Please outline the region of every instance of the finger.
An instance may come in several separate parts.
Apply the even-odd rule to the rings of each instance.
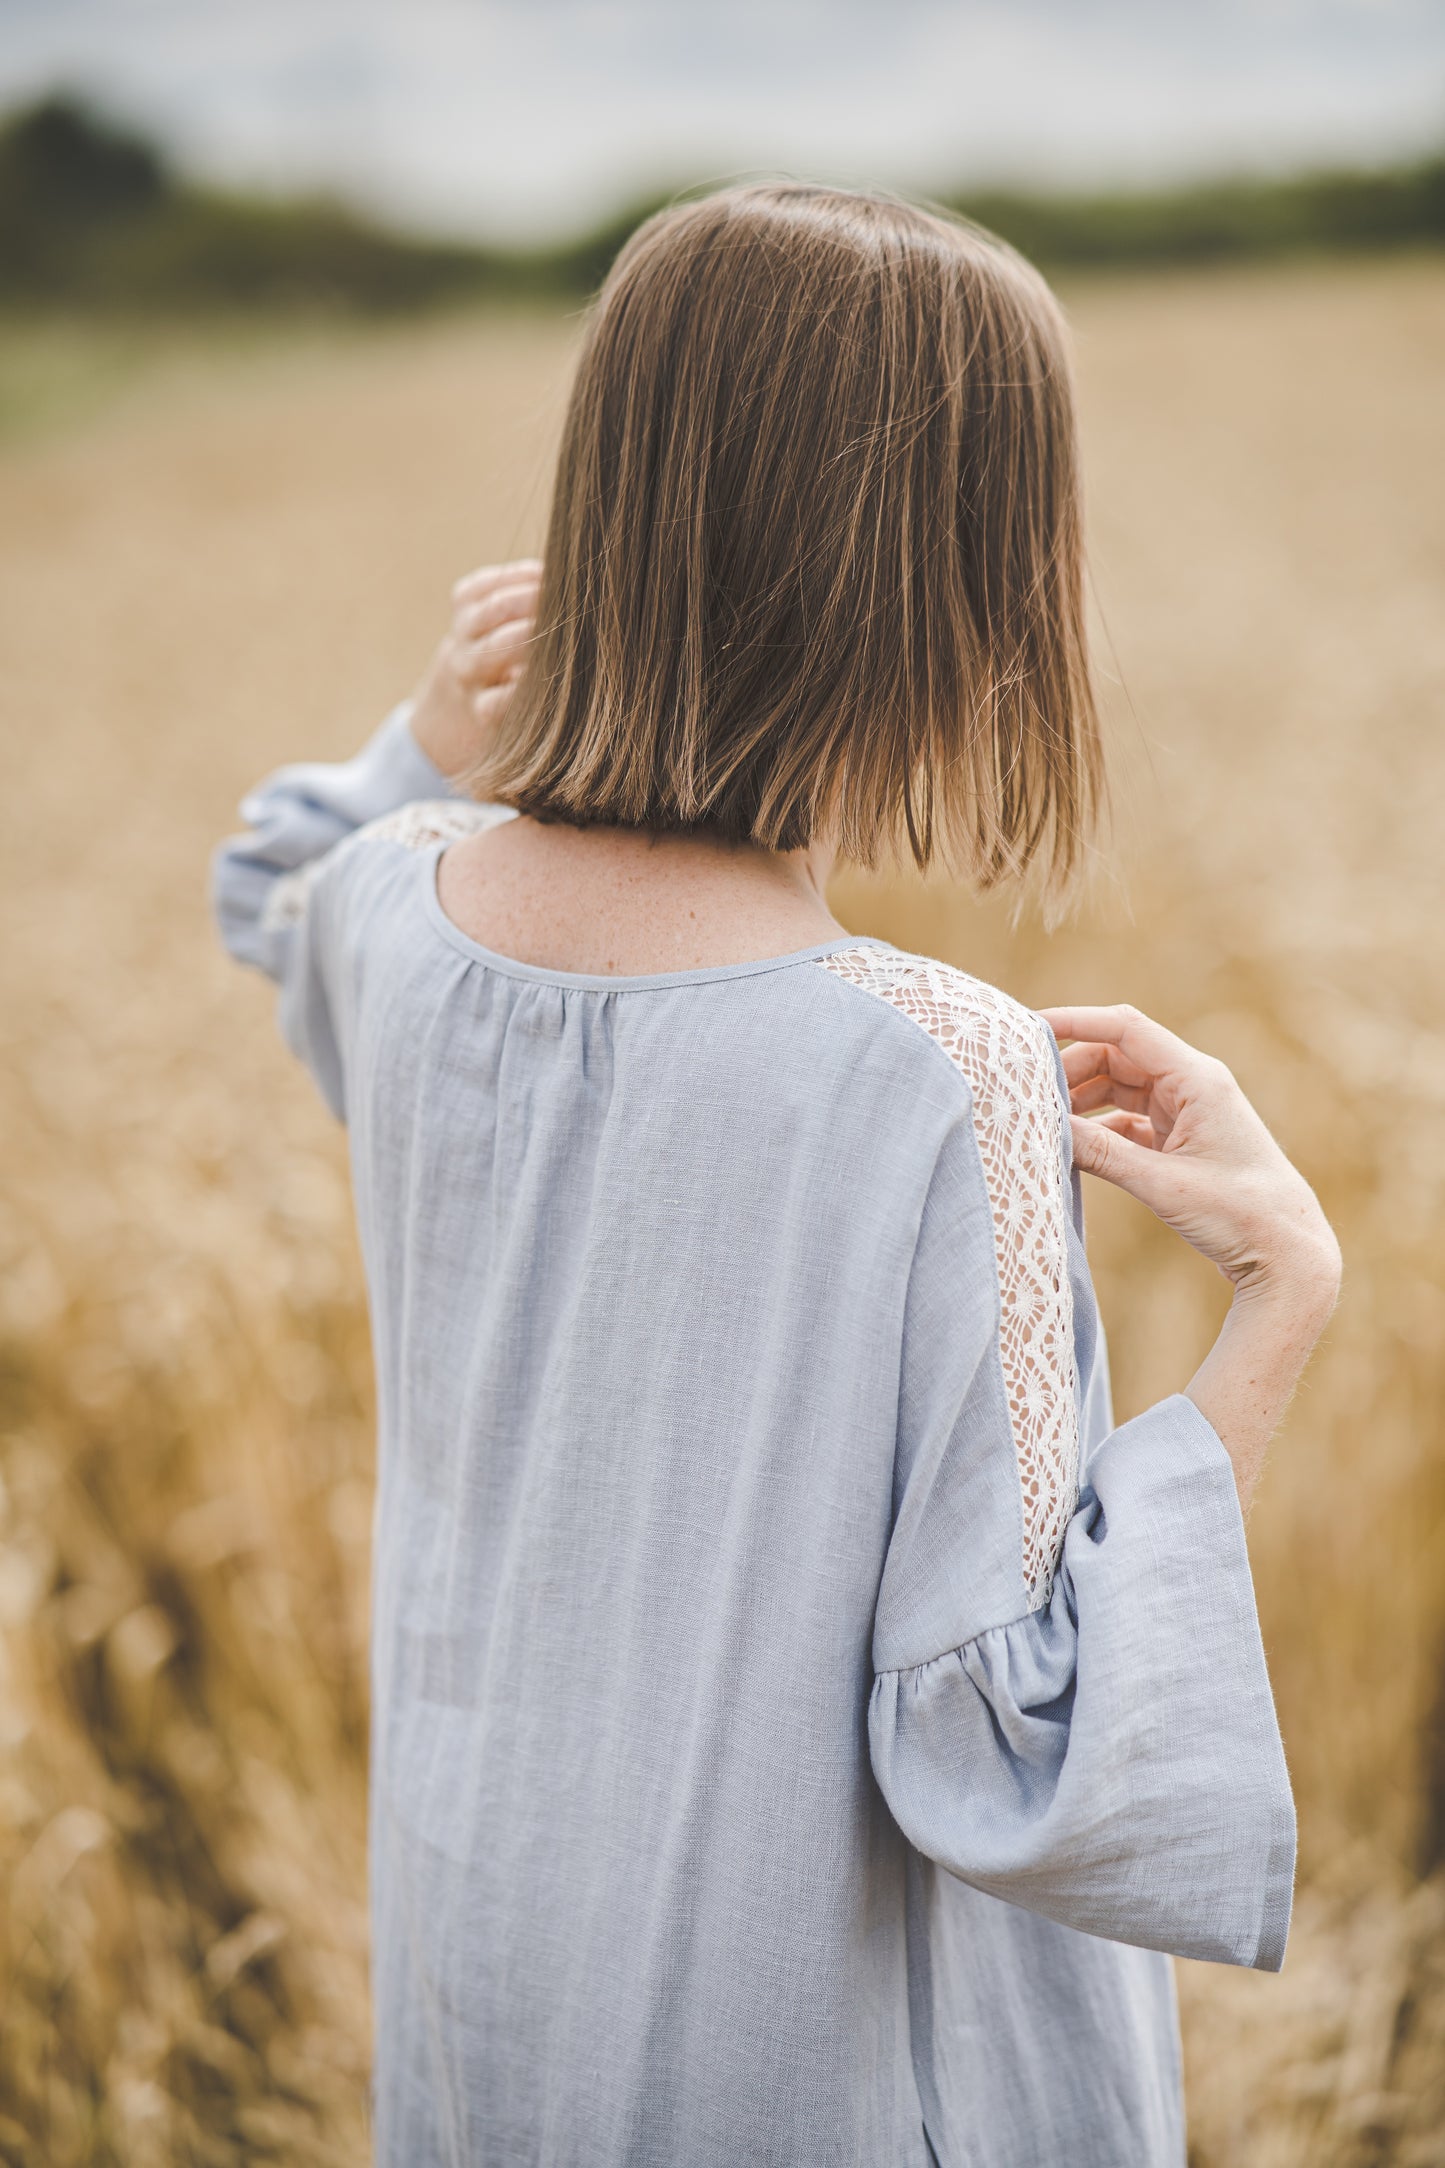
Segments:
[[[1147,1084],[1150,1080],[1148,1072],[1128,1059],[1119,1048],[1088,1042],[1078,1042],[1067,1047],[1062,1056],[1065,1075],[1071,1087],[1099,1076],[1111,1077],[1123,1083],[1137,1086]]]
[[[1059,1040],[1095,1042],[1115,1048],[1153,1077],[1200,1058],[1197,1050],[1136,1008],[1125,1004],[1116,1006],[1047,1009],[1039,1012]]]
[[[537,557],[522,557],[516,559],[500,561],[472,569],[460,576],[453,586],[452,593],[456,596],[468,591],[484,592],[496,585],[514,580],[540,577],[543,562]]]
[[[483,736],[493,730],[500,721],[512,697],[513,687],[511,681],[501,685],[491,687],[471,695],[472,710]]]
[[[1161,1153],[1117,1132],[1108,1116],[1101,1119],[1074,1116],[1070,1118],[1074,1165],[1083,1171],[1123,1189],[1154,1209],[1160,1191]]]
[[[1108,1076],[1098,1076],[1070,1089],[1070,1103],[1073,1113],[1084,1113],[1105,1108],[1118,1108],[1137,1116],[1149,1113],[1153,1095],[1148,1087],[1128,1085]]]
[[[538,582],[530,581],[513,583],[494,588],[480,598],[470,598],[456,606],[453,620],[456,631],[464,638],[476,639],[512,619],[535,616],[538,596]]]
[[[535,620],[530,617],[508,620],[474,642],[463,643],[476,652],[484,667],[496,672],[506,667],[529,648],[535,628]]]
[[[1143,1116],[1118,1110],[1097,1117],[1097,1124],[1124,1138],[1146,1150],[1154,1151],[1161,1149],[1160,1138],[1151,1121]]]
[[[470,687],[481,689],[493,683],[517,662],[525,659],[533,628],[533,619],[513,620],[483,636],[479,641],[457,641],[454,652],[454,667],[459,678]]]
[[[463,575],[453,584],[451,594],[454,605],[480,599],[498,587],[540,577],[542,569],[541,560],[534,558],[524,558],[479,567]]]

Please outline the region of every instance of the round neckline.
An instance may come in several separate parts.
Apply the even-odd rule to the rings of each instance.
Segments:
[[[490,949],[472,938],[450,918],[442,906],[437,885],[440,859],[454,838],[442,838],[428,847],[423,858],[423,905],[426,917],[446,942],[463,955],[501,975],[538,984],[598,992],[645,991],[738,978],[779,970],[859,947],[888,948],[890,944],[876,937],[845,933],[832,940],[799,951],[733,963],[651,974],[605,974],[569,972],[530,964]]]

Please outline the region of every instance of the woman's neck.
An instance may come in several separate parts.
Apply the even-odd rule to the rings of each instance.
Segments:
[[[670,834],[612,828],[579,829],[520,817],[450,848],[442,857],[437,891],[444,911],[464,933],[489,949],[544,969],[624,977],[745,962],[819,945],[845,932],[828,909],[824,890],[834,862],[832,849],[821,842],[804,851],[772,852],[702,834]]]

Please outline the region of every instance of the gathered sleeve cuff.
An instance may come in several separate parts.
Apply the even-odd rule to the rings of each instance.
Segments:
[[[337,965],[322,906],[325,883],[347,855],[343,847],[422,801],[448,801],[440,810],[450,816],[462,803],[447,778],[424,752],[410,730],[411,702],[397,706],[358,754],[345,762],[293,764],[276,770],[246,795],[238,809],[248,828],[219,845],[211,862],[211,892],[214,915],[224,945],[233,957],[262,971],[278,985],[278,1016],[286,1043],[306,1063],[333,1114],[346,1119],[342,1020],[338,1010]]]
[[[411,702],[402,702],[353,758],[339,763],[296,763],[278,769],[249,792],[238,809],[248,829],[220,844],[212,861],[212,905],[223,943],[232,955],[280,981],[284,976],[291,931],[300,913],[286,907],[289,882],[322,858],[361,827],[414,801],[453,798],[453,786],[419,745],[410,728]]]
[[[1295,1843],[1294,1807],[1258,1627],[1242,1522],[1229,1461],[1217,1434],[1188,1397],[1177,1394],[1106,1436],[1090,1460],[1047,1604],[908,1668],[877,1671],[868,1718],[873,1769],[895,1819],[916,1849],[978,1889],[1087,1933],[1183,1955],[1276,1971],[1282,1963],[1290,1914]]]

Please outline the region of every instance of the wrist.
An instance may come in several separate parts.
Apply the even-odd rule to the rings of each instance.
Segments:
[[[437,759],[423,732],[417,730],[415,702],[407,698],[393,711],[392,724],[406,740],[415,772],[413,796],[432,799],[461,795],[453,778]]]
[[[1236,1283],[1234,1299],[1212,1348],[1185,1391],[1218,1434],[1232,1463],[1241,1507],[1247,1511],[1267,1448],[1334,1305],[1338,1274],[1318,1259],[1309,1267],[1301,1256],[1286,1267],[1282,1259]]]
[[[453,670],[448,645],[442,643],[408,704],[408,726],[416,745],[453,787],[457,777],[474,763],[479,749],[476,720],[470,703]]]
[[[1267,1315],[1323,1329],[1337,1302],[1341,1275],[1340,1252],[1327,1228],[1323,1237],[1291,1243],[1271,1252],[1235,1281],[1231,1311],[1243,1315]]]

